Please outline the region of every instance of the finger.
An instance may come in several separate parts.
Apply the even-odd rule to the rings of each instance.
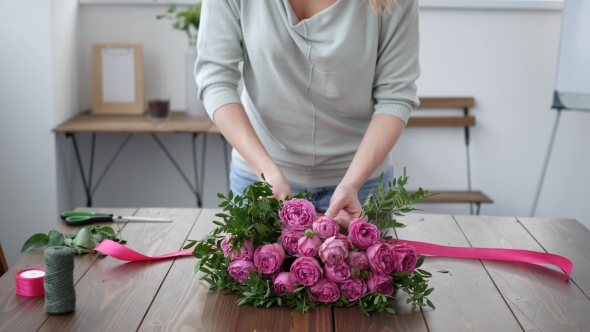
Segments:
[[[339,202],[335,202],[330,205],[325,213],[325,215],[329,216],[333,218],[334,218],[339,214],[343,207],[343,204]]]

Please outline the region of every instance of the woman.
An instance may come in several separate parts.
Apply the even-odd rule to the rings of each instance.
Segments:
[[[200,97],[213,121],[233,147],[229,188],[239,193],[248,185],[264,176],[272,186],[275,196],[280,199],[301,191],[310,191],[316,203],[316,209],[336,218],[344,228],[361,212],[361,203],[378,182],[379,175],[385,171],[385,181],[393,178],[392,162],[389,154],[404,128],[412,108],[418,105],[415,82],[419,75],[418,0],[280,0],[258,1],[232,0],[204,0],[197,46],[198,56],[195,68]],[[241,99],[236,90],[241,74],[237,64],[243,61],[244,88]]]

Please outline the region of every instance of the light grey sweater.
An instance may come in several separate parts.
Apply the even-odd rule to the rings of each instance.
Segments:
[[[418,105],[415,82],[419,75],[418,0],[399,0],[392,14],[376,14],[366,0],[341,0],[310,18],[299,22],[287,0],[204,0],[197,46],[198,54],[195,71],[200,96],[211,119],[218,108],[229,103],[242,103],[253,126],[264,146],[290,183],[309,188],[337,185],[345,174],[374,115],[387,114],[398,117],[406,123],[412,107]],[[239,168],[254,173],[243,157],[234,149],[232,159]],[[244,88],[241,99],[236,89],[241,75],[237,65],[243,61]],[[370,177],[377,176],[391,167],[391,158],[387,158]]]

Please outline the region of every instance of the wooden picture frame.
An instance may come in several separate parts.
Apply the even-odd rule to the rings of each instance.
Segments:
[[[142,48],[142,44],[92,44],[92,69],[93,103],[92,114],[109,114],[142,115],[144,111],[143,59]]]

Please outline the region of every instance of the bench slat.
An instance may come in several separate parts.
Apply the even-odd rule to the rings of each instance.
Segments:
[[[473,108],[475,105],[475,101],[473,97],[420,97],[420,104],[419,108]]]
[[[439,193],[424,199],[419,203],[493,203],[493,200],[486,195],[480,191],[445,191],[429,190],[430,193]]]
[[[408,127],[470,127],[475,126],[475,118],[472,116],[460,116],[456,117],[410,117],[407,124]]]

